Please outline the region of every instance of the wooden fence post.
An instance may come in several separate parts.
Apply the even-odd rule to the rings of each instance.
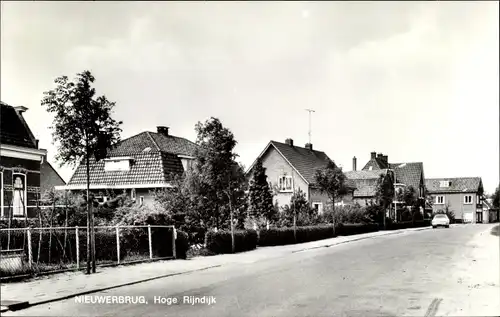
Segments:
[[[152,246],[152,238],[151,229],[151,225],[148,225],[148,235],[149,249],[150,259],[153,259]]]
[[[80,269],[80,260],[79,243],[79,230],[78,226],[75,226],[75,233],[76,253],[76,268],[79,269]]]
[[[116,225],[116,236],[117,252],[117,263],[120,264],[120,247],[119,230],[119,225]]]
[[[28,260],[29,268],[31,269],[33,264],[32,249],[31,241],[32,243],[31,236],[31,228],[28,228],[27,230],[27,234],[28,252]]]

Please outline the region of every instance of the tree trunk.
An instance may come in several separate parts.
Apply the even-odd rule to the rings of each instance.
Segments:
[[[90,199],[90,186],[89,181],[90,183],[89,159],[88,150],[87,148],[86,161],[86,167],[87,187],[86,191],[87,195],[86,203],[87,215],[87,246],[86,263],[87,261],[86,273],[89,274],[91,273],[91,222]]]

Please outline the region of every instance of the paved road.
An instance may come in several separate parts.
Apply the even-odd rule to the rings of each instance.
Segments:
[[[198,316],[426,316],[451,314],[452,309],[460,309],[470,295],[471,285],[463,285],[456,279],[459,274],[471,274],[465,270],[477,245],[473,242],[480,233],[492,226],[473,225],[445,229],[429,230],[375,238],[332,247],[300,252],[281,258],[244,265],[231,265],[200,272],[167,278],[90,295],[94,297],[103,295],[134,296],[143,296],[148,304],[92,304],[76,303],[74,299],[36,306],[21,311],[4,314],[12,316]],[[210,305],[183,303],[184,296],[193,296],[197,298],[214,296],[216,302]],[[464,311],[464,315],[487,315],[481,307],[474,308],[474,303],[470,303],[473,310]],[[178,304],[167,305],[174,298],[178,299]],[[155,303],[155,297],[164,298],[162,303]],[[498,280],[496,285],[482,285],[479,287],[498,287]],[[489,239],[498,237],[488,233]]]

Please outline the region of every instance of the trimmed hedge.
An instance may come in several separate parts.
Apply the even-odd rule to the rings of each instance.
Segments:
[[[361,224],[363,223],[349,223],[345,224],[339,224],[336,229],[336,234],[340,236],[344,236],[360,234],[372,232],[375,232],[379,230],[379,225],[375,223]]]
[[[284,245],[307,242],[320,240],[334,237],[334,234],[332,226],[324,225],[318,226],[308,226],[296,227],[296,239],[294,233],[294,228],[280,228],[266,229],[259,232],[258,246],[271,246]]]
[[[212,231],[208,231],[205,236],[205,244],[207,249],[212,252],[216,254],[232,253],[231,231],[220,231],[216,232]],[[254,230],[237,230],[234,232],[235,242],[235,252],[242,252],[251,250],[256,249],[257,245],[257,232]]]

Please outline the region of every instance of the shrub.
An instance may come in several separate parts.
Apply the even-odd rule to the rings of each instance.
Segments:
[[[212,231],[206,232],[205,240],[205,244],[207,249],[214,253],[219,254],[228,253],[232,253],[231,231],[220,231],[216,232]],[[237,230],[234,232],[235,244],[235,252],[240,252],[252,250],[257,247],[257,232],[254,230]]]
[[[296,227],[296,231],[294,235],[294,228],[274,228],[267,230],[263,230],[259,232],[259,237],[258,246],[271,246],[301,243],[326,239],[334,237],[333,226],[323,225],[318,226],[312,226]]]
[[[352,235],[373,232],[375,232],[379,230],[379,225],[375,223],[368,224],[360,223],[348,223],[344,224],[342,223],[337,226],[336,230],[336,234],[342,236]]]
[[[183,231],[177,231],[176,248],[176,258],[179,259],[186,259],[187,257],[187,253],[189,249],[189,237],[187,233]]]

